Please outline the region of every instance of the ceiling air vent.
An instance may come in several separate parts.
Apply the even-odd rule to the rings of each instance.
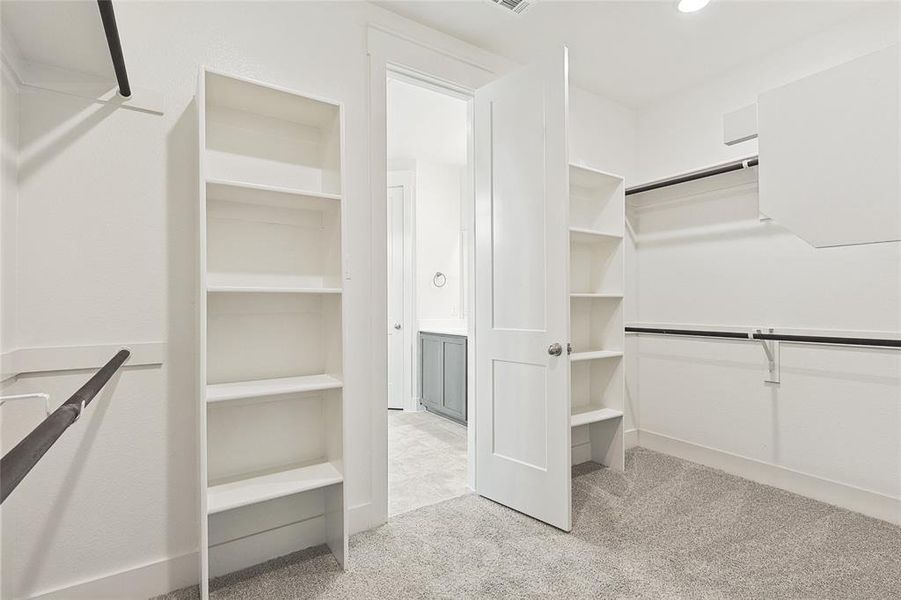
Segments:
[[[538,0],[488,0],[489,2],[507,10],[511,11],[516,14],[521,15],[531,8]]]

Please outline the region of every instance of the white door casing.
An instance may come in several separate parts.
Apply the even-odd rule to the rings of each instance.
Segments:
[[[414,175],[412,171],[389,172],[388,181],[388,352],[388,408],[411,410],[418,410],[415,375],[417,366],[416,339],[415,282],[415,238]],[[398,323],[401,327],[396,329]]]
[[[569,336],[568,154],[567,145],[568,108],[567,53],[565,47],[548,60],[515,71],[477,90],[475,96],[476,375],[476,491],[481,495],[567,531],[571,529],[570,416],[569,368],[566,347]],[[563,352],[557,357],[548,352],[551,345],[559,344]]]

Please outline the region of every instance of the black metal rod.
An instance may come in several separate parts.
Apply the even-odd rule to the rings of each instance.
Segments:
[[[701,179],[722,174],[741,170],[759,165],[758,156],[753,158],[729,163],[703,170],[694,172],[664,180],[629,188],[625,191],[625,195],[631,195],[668,187]]]
[[[4,501],[68,427],[79,417],[84,407],[88,405],[130,355],[128,350],[122,349],[64,403],[52,413],[5,455],[0,460],[0,504]]]
[[[624,330],[629,333],[644,333],[649,334],[738,339],[747,339],[810,343],[892,348],[901,348],[901,339],[888,339],[853,337],[827,336],[796,335],[761,332],[752,332],[711,331],[659,328],[638,327],[628,326]]]
[[[113,6],[111,0],[98,0],[98,5],[106,36],[114,69],[118,83],[120,95],[124,97],[130,97],[131,92],[124,57],[119,36],[117,24]]]

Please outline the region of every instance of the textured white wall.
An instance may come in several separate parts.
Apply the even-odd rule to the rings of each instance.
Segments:
[[[897,352],[783,345],[781,386],[764,385],[765,358],[760,347],[745,343],[646,337],[639,340],[640,429],[896,498],[901,495],[901,357]],[[639,211],[638,261],[639,321],[656,323],[896,332],[901,330],[901,243],[816,250],[774,222],[758,221],[756,188],[741,186],[679,199],[676,191],[656,193],[657,202]],[[898,4],[869,7],[853,20],[641,112],[638,118],[638,170],[643,181],[758,152],[755,140],[729,148],[722,144],[722,114],[754,102],[759,92],[888,45],[898,39]],[[864,198],[848,198],[863,205]]]

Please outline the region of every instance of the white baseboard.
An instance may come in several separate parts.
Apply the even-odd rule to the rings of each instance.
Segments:
[[[577,465],[591,460],[591,446],[590,441],[572,445],[571,465]]]
[[[635,447],[639,445],[639,436],[638,429],[635,428],[624,431],[624,446],[626,450]]]
[[[32,595],[32,599],[49,600],[142,600],[188,586],[197,584],[199,580],[199,560],[197,552],[190,552],[174,557],[152,562],[147,564],[79,583]]]
[[[639,446],[722,470],[753,481],[775,487],[901,526],[901,499],[876,492],[797,471],[777,465],[741,456],[646,430],[639,430],[636,437]]]
[[[199,557],[197,552],[191,552],[171,558],[164,559],[122,571],[31,595],[30,599],[39,600],[143,600],[199,583]],[[370,529],[371,502],[348,508],[349,535]],[[321,542],[322,535],[312,533],[303,537],[303,543],[298,544],[297,537],[292,538],[290,547],[284,549],[285,555],[304,545],[315,545]],[[235,557],[221,556],[220,566],[236,566]],[[242,547],[238,553],[244,561],[247,553],[253,554],[254,547]],[[272,557],[259,555],[248,560],[259,562]]]
[[[241,570],[297,551],[326,543],[327,539],[325,515],[320,515],[298,522],[278,527],[210,547],[209,552],[209,570],[211,578]]]
[[[348,536],[370,529],[372,525],[371,511],[372,503],[366,503],[348,508],[347,513]]]

